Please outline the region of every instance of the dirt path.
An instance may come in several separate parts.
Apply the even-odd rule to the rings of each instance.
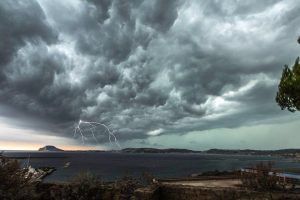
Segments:
[[[170,185],[182,185],[189,186],[206,187],[212,187],[217,188],[215,187],[224,188],[234,188],[241,184],[241,181],[238,179],[226,179],[224,180],[207,180],[189,181],[181,181],[167,182],[163,182],[163,184]]]

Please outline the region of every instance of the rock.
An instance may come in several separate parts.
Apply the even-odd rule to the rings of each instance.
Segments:
[[[63,150],[51,145],[47,145],[43,147],[38,149],[38,151],[63,151]]]

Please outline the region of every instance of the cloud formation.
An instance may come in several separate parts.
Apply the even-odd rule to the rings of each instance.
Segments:
[[[262,119],[275,117],[282,114],[275,104],[274,100],[277,84],[283,64],[291,62],[297,55],[297,45],[295,40],[300,32],[299,4],[295,0],[281,1],[277,0],[259,1],[183,1],[179,0],[153,1],[122,1],[70,0],[66,1],[28,0],[1,0],[0,5],[0,103],[45,120],[56,127],[52,131],[62,135],[70,135],[73,124],[82,119],[86,121],[90,120],[110,124],[117,134],[120,140],[141,139],[161,134],[181,134],[191,131],[237,127],[248,124],[259,123]]]

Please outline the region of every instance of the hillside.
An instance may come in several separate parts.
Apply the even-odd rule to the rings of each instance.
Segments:
[[[51,145],[47,145],[43,147],[38,149],[38,151],[49,151],[53,152],[58,151],[65,151],[63,150]]]

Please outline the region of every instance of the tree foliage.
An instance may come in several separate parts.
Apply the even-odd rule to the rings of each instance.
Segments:
[[[295,63],[291,70],[286,64],[283,70],[281,80],[278,86],[278,91],[276,97],[276,101],[281,108],[282,110],[287,109],[292,112],[296,111],[296,110],[300,111],[300,68],[299,57],[298,57],[295,62]],[[298,42],[300,43],[300,38],[299,36]]]

